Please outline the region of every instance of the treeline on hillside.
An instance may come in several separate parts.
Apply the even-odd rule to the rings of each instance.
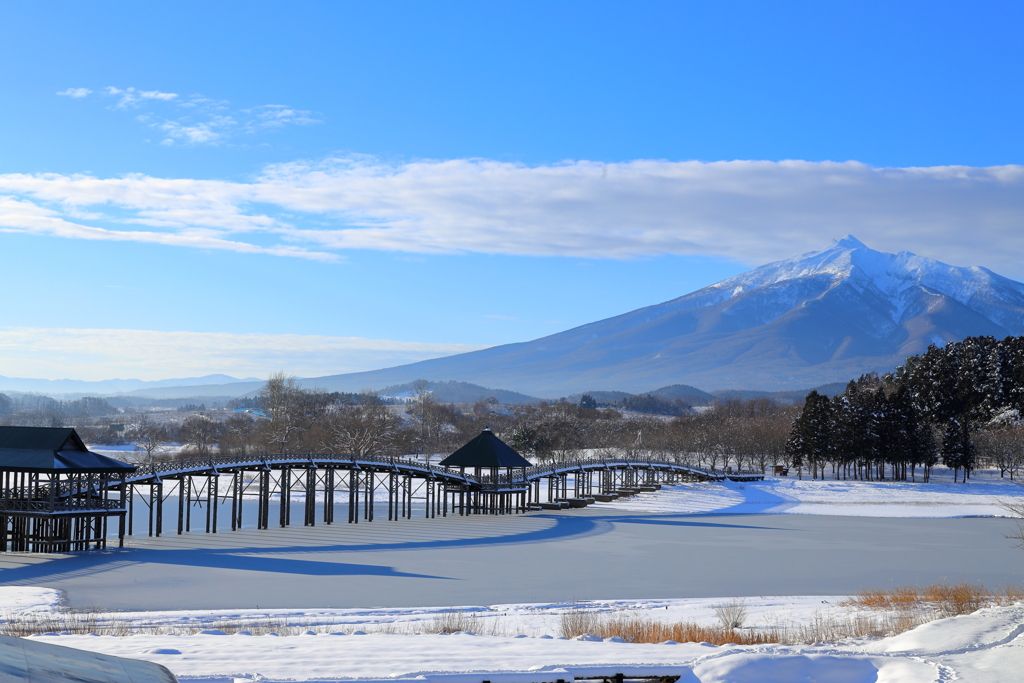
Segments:
[[[908,358],[904,364],[883,378],[870,374],[850,383],[842,394],[832,398],[811,391],[799,416],[795,421],[785,452],[794,467],[808,466],[813,476],[870,479],[914,479],[919,467],[926,481],[934,464],[941,462],[966,481],[981,459],[1013,478],[1024,462],[1024,429],[1019,418],[1024,407],[1024,337],[1011,337],[998,341],[991,337],[973,337],[941,347],[931,345],[925,353]]]
[[[15,399],[0,392],[0,423],[11,426],[57,427],[85,418],[116,415],[120,412],[104,399],[95,397],[84,397],[76,400],[60,401],[50,397],[27,394]]]
[[[611,408],[596,408],[566,401],[528,405],[504,406],[488,399],[471,404],[449,404],[436,401],[428,390],[401,405],[387,405],[372,394],[339,396],[301,388],[293,379],[279,375],[272,377],[244,412],[225,414],[192,414],[182,421],[174,436],[187,446],[177,457],[309,452],[391,456],[425,455],[437,461],[488,427],[533,461],[561,461],[605,455],[627,455],[671,460],[711,469],[761,470],[782,459],[790,426],[800,408],[763,399],[723,401],[700,413],[677,416],[630,415]],[[161,453],[171,437],[166,427],[143,420],[130,431],[132,440],[155,458],[171,457]]]
[[[651,393],[625,396],[613,402],[599,402],[591,393],[585,393],[580,397],[578,405],[584,408],[592,409],[602,407],[608,407],[636,413],[667,416],[677,416],[692,412],[692,405],[684,400],[677,398],[667,398]]]

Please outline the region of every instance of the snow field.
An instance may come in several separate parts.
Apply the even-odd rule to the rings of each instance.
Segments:
[[[582,611],[597,618],[636,617],[666,623],[691,622],[710,627],[719,623],[715,608],[732,600],[724,598],[583,601],[570,603],[521,603],[405,608],[246,609],[240,610],[96,611],[62,612],[63,596],[59,590],[31,587],[0,587],[0,615],[6,620],[20,617],[46,626],[48,618],[77,613],[101,634],[132,629],[174,631],[179,635],[190,635],[202,630],[215,629],[230,631],[241,629],[256,632],[277,631],[280,635],[305,633],[308,629],[320,634],[361,631],[372,633],[405,634],[428,633],[439,628],[455,626],[479,635],[499,635],[505,637],[555,638],[559,636],[563,615],[571,611]],[[837,606],[844,596],[782,596],[741,599],[746,611],[745,626],[759,630],[782,626],[807,624],[824,612],[845,613],[850,609]]]
[[[715,646],[702,643],[636,644],[584,635],[569,641],[557,636],[562,613],[581,606],[605,614],[633,614],[668,622],[686,620],[715,624],[714,606],[727,601],[722,599],[679,600],[603,601],[574,604],[514,604],[436,609],[225,610],[209,611],[121,612],[91,615],[100,623],[114,621],[179,632],[121,636],[48,633],[30,636],[43,642],[160,663],[172,670],[183,683],[223,683],[303,681],[367,681],[459,683],[537,683],[622,673],[628,677],[678,675],[682,683],[784,683],[811,679],[819,683],[922,682],[960,680],[989,683],[1019,680],[1024,669],[1024,606],[990,607],[971,614],[931,622],[891,638],[853,638],[834,643],[805,645]],[[837,597],[746,598],[747,624],[804,623],[855,609],[837,605]],[[10,617],[58,613],[61,592],[43,588],[0,588],[0,610]],[[475,616],[481,633],[503,631],[506,635],[443,634],[424,633],[437,619],[458,613]],[[286,624],[295,636],[233,634],[210,628],[211,623],[229,628],[256,622]]]

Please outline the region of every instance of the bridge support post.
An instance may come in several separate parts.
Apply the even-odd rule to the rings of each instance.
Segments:
[[[185,484],[185,530],[186,532],[190,531],[190,525],[194,482],[192,476],[188,476],[184,478]],[[198,502],[198,493],[196,496],[196,502]]]
[[[279,506],[279,526],[283,528],[287,526],[290,507],[291,469],[283,465],[279,471],[279,489],[280,493]]]
[[[324,523],[329,524],[333,523],[334,515],[334,500],[335,478],[335,471],[333,467],[329,467],[325,470],[324,481],[324,490],[325,494],[324,509]]]
[[[240,498],[242,471],[232,472],[232,483],[231,494],[232,498],[231,517],[231,527],[232,531],[237,530],[240,526]]]
[[[156,537],[160,537],[162,533],[163,511],[163,487],[162,480],[155,485],[155,500],[154,504],[155,510],[155,533]]]
[[[364,503],[364,519],[369,522],[372,522],[374,517],[374,496],[376,485],[376,473],[371,470],[366,473],[364,482],[365,486]]]
[[[305,511],[304,526],[315,526],[316,514],[316,476],[317,470],[311,466],[306,471],[305,494]]]
[[[177,485],[178,501],[178,517],[177,532],[180,536],[183,532],[184,516],[184,502],[185,498],[184,485],[185,479],[183,475],[178,477]]]
[[[348,509],[348,523],[358,523],[358,494],[359,482],[358,469],[350,469],[348,477],[348,490],[349,494]]]
[[[133,484],[128,484],[129,490],[128,494],[127,533],[128,535],[132,535],[133,527],[133,518],[134,498],[135,488]]]
[[[260,484],[259,487],[258,529],[266,529],[269,525],[269,510],[270,488],[270,470],[265,466],[259,473]]]
[[[208,490],[210,493],[210,502],[209,506],[211,518],[211,533],[217,533],[218,512],[220,499],[219,496],[219,474],[211,476],[208,482]]]

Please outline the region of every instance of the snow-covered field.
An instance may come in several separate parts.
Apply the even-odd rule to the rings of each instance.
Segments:
[[[507,635],[439,634],[416,633],[416,626],[436,617],[438,612],[424,609],[354,610],[188,613],[116,613],[119,620],[200,626],[214,619],[222,623],[259,617],[275,617],[292,622],[313,624],[333,620],[336,626],[303,635],[222,635],[214,632],[191,635],[153,635],[113,636],[44,634],[31,637],[42,642],[157,662],[170,668],[182,681],[220,683],[295,681],[434,681],[448,683],[528,683],[600,676],[680,676],[681,683],[787,683],[812,680],[818,683],[921,682],[963,680],[975,683],[1001,683],[1020,680],[1024,665],[1024,606],[992,607],[968,615],[935,621],[894,637],[849,639],[838,643],[801,645],[723,646],[689,643],[636,644],[584,637],[568,641],[557,637],[558,614],[569,606],[521,604],[463,608],[489,615],[490,627],[502,621],[511,629]],[[747,599],[751,622],[783,619],[803,621],[845,609],[835,605],[832,597]],[[667,620],[714,620],[709,600],[603,602],[598,608],[659,616]],[[58,606],[59,593],[44,588],[0,588],[0,609],[46,613]],[[378,632],[389,624],[394,633]]]
[[[630,498],[594,506],[601,508],[658,513],[693,513],[708,512],[746,514],[804,514],[883,517],[935,517],[1008,516],[1000,502],[1024,496],[1024,486],[988,470],[975,472],[967,483],[954,483],[951,471],[937,467],[929,483],[909,482],[802,479],[770,476],[759,482],[696,483],[667,487],[657,492],[639,494]]]

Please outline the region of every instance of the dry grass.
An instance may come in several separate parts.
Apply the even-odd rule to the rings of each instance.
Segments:
[[[618,637],[634,643],[658,643],[666,641],[756,645],[774,643],[792,644],[834,642],[850,638],[893,636],[937,619],[969,613],[986,606],[1009,605],[1024,600],[1024,589],[1011,585],[1000,591],[990,591],[980,584],[935,584],[922,587],[906,586],[885,590],[863,591],[838,604],[839,610],[820,611],[808,622],[766,621],[761,627],[743,627],[742,601],[715,606],[729,608],[719,618],[719,625],[704,625],[692,622],[667,623],[638,612],[606,612],[577,605],[559,615],[559,635],[569,638],[589,633],[603,638]],[[371,624],[344,623],[327,619],[293,619],[268,617],[246,620],[214,620],[182,624],[122,618],[115,612],[70,609],[53,612],[30,613],[10,612],[0,616],[0,634],[18,637],[46,633],[94,634],[118,636],[137,635],[192,635],[211,628],[229,634],[248,632],[255,636],[275,633],[282,636],[362,630],[373,633],[445,633],[468,632],[480,635],[507,636],[508,622],[495,615],[449,610],[434,615],[430,621]]]
[[[470,632],[479,635],[506,636],[508,628],[499,619],[482,619],[474,614],[461,611],[449,611],[438,614],[431,621],[398,623],[356,624],[331,620],[293,619],[268,617],[249,619],[199,621],[191,624],[171,624],[119,618],[118,613],[107,613],[94,610],[63,610],[55,612],[32,613],[8,612],[0,617],[0,635],[19,637],[47,633],[61,633],[77,635],[93,634],[118,636],[139,635],[193,635],[205,630],[218,630],[230,635],[244,632],[256,636],[271,634],[286,636],[302,635],[311,632],[318,634],[345,632],[394,633],[398,634]]]
[[[752,631],[744,631],[718,626],[704,626],[689,622],[666,623],[647,617],[628,614],[610,615],[576,607],[562,614],[560,622],[560,635],[567,638],[590,634],[603,638],[619,637],[628,642],[641,643],[658,643],[670,640],[678,642],[704,642],[717,645],[732,644],[763,644],[777,642],[768,634]]]
[[[734,599],[729,602],[713,606],[713,608],[723,628],[734,629],[741,628],[746,620],[747,614],[746,606],[744,601],[740,599]]]
[[[884,590],[867,590],[839,603],[840,607],[868,610],[839,613],[832,611],[818,612],[809,622],[795,623],[773,622],[759,628],[742,628],[742,602],[736,601],[715,607],[721,625],[707,626],[689,622],[667,623],[636,615],[608,614],[576,607],[563,614],[560,625],[561,635],[568,638],[588,633],[604,638],[618,636],[629,642],[656,643],[671,640],[679,642],[705,642],[718,645],[731,643],[753,645],[770,643],[793,644],[834,642],[851,638],[894,636],[934,620],[973,612],[986,606],[1007,605],[1024,600],[1024,590],[1013,585],[997,592],[988,590],[983,585],[960,582],[956,584],[935,583],[922,588],[907,586]]]
[[[991,591],[982,584],[972,584],[961,582],[956,584],[934,583],[924,587],[906,586],[885,590],[865,590],[839,604],[843,606],[864,608],[879,611],[887,611],[922,610],[935,612],[939,618],[971,613],[987,606],[1014,604],[1024,598],[1024,590],[1016,586],[1008,586],[1001,591]]]
[[[450,633],[465,632],[480,635],[507,636],[507,630],[502,622],[496,619],[482,619],[474,613],[466,614],[462,611],[454,611],[449,610],[435,616],[432,621],[420,627],[419,633]]]
[[[255,636],[273,633],[282,636],[301,635],[311,631],[320,634],[355,630],[359,628],[374,632],[412,632],[411,625],[402,630],[397,629],[395,624],[365,625],[344,624],[330,621],[292,620],[277,618],[264,618],[248,620],[214,620],[187,625],[162,623],[122,619],[115,613],[104,613],[93,611],[68,610],[59,612],[31,613],[9,613],[0,618],[0,635],[19,637],[48,633],[83,635],[93,634],[118,636],[139,635],[193,635],[205,630],[217,630],[229,634],[247,632]]]

